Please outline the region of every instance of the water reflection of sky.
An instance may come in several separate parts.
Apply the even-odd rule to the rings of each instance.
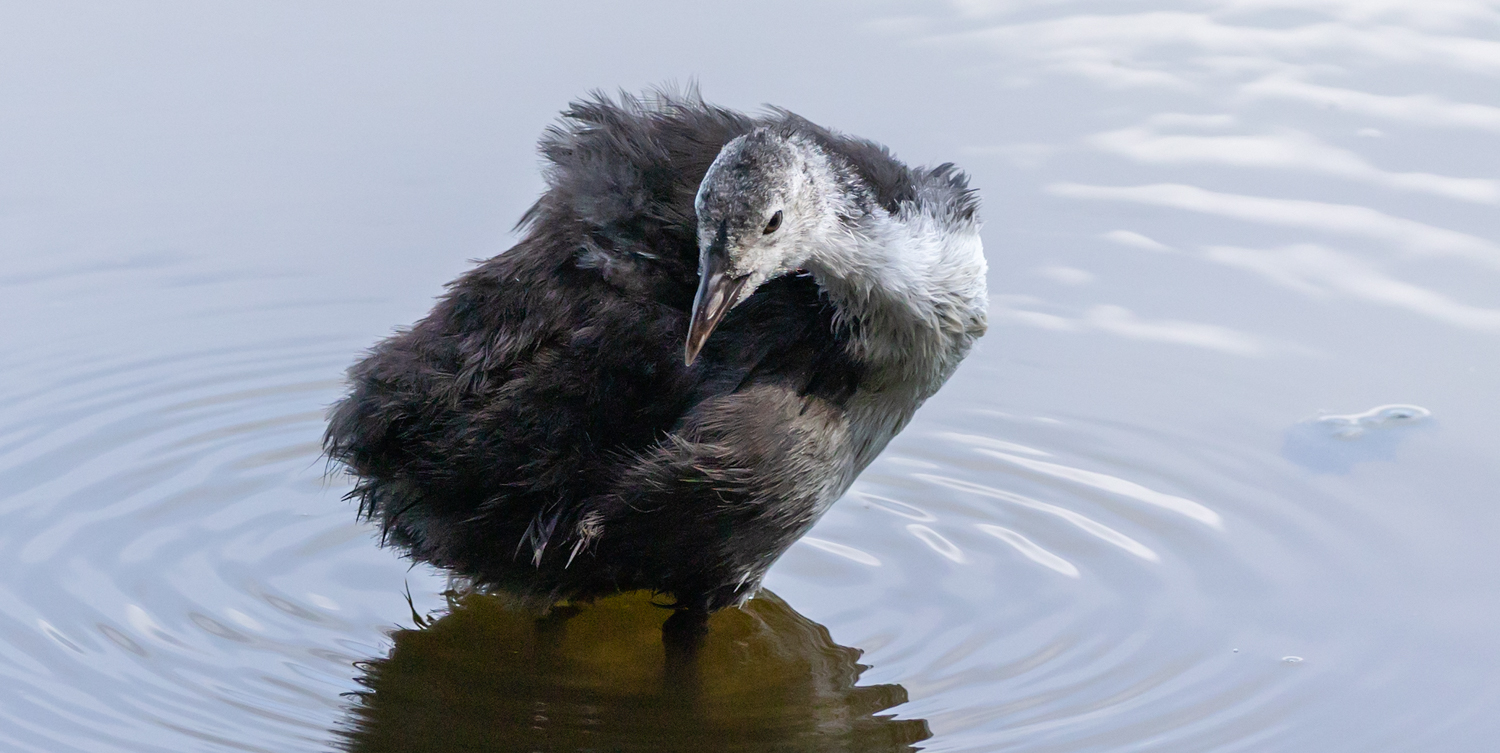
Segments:
[[[349,713],[355,661],[388,656],[390,626],[409,621],[408,583],[419,611],[440,610],[442,579],[376,550],[316,458],[323,407],[338,395],[340,370],[377,337],[421,315],[446,279],[508,245],[508,229],[539,190],[534,138],[565,101],[586,91],[698,78],[708,99],[747,110],[767,101],[890,145],[912,163],[959,161],[984,193],[993,329],[963,368],[814,532],[773,569],[769,585],[799,614],[863,653],[861,684],[905,688],[899,718],[927,721],[930,750],[1487,750],[1496,733],[1500,567],[1492,553],[1500,373],[1500,4],[1475,0],[968,1],[947,3],[537,4],[454,3],[13,3],[0,10],[0,442],[0,747],[22,750],[324,750]]]

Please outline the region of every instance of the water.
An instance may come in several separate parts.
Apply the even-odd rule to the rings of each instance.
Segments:
[[[1493,556],[1500,442],[1500,151],[1500,3],[1229,0],[1088,3],[759,4],[705,11],[695,4],[563,4],[516,10],[489,3],[3,3],[0,22],[0,751],[310,750],[594,745],[609,749],[1155,751],[1485,751],[1500,732],[1500,561]],[[510,243],[509,228],[540,189],[533,141],[557,110],[589,88],[640,87],[695,75],[710,100],[746,109],[767,101],[890,145],[909,162],[959,161],[984,192],[993,328],[962,369],[813,532],[771,570],[768,598],[715,623],[720,647],[693,676],[669,676],[648,636],[661,612],[626,599],[551,634],[481,604],[446,604],[443,578],[376,547],[317,454],[323,409],[341,393],[341,370],[380,335],[423,314],[443,282]]]

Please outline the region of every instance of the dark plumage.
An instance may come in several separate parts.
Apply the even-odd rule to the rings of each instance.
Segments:
[[[949,372],[983,328],[982,303],[976,321],[931,324],[955,354],[904,392],[890,365],[872,354],[867,329],[877,322],[831,293],[819,274],[799,270],[769,276],[722,319],[690,366],[682,358],[705,248],[694,198],[724,145],[751,132],[809,141],[828,158],[853,203],[842,214],[894,216],[937,194],[946,197],[945,220],[973,227],[975,199],[952,166],[914,172],[879,146],[829,132],[781,110],[758,120],[687,97],[658,95],[646,100],[593,98],[573,105],[542,139],[548,189],[521,221],[524,240],[457,279],[427,317],[383,342],[350,370],[351,393],[332,409],[324,446],[358,480],[351,494],[389,542],[416,558],[539,606],[637,588],[669,593],[684,607],[707,612],[740,601],[756,588],[767,567],[808,528]]]

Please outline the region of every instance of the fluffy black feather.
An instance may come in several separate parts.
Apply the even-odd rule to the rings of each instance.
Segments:
[[[539,605],[641,587],[671,594],[684,606],[712,609],[740,600],[775,558],[811,525],[817,514],[812,486],[847,469],[837,447],[846,403],[864,375],[842,346],[846,335],[809,275],[791,275],[769,282],[725,319],[693,366],[683,366],[682,347],[698,274],[694,192],[724,143],[758,126],[775,125],[811,133],[858,170],[880,203],[892,210],[919,198],[918,181],[968,196],[963,176],[947,164],[924,176],[895,161],[883,147],[833,133],[780,110],[759,120],[705,104],[695,96],[657,94],[644,99],[595,97],[572,105],[541,140],[548,190],[522,218],[523,241],[456,280],[426,318],[381,343],[349,372],[351,391],[331,412],[325,450],[352,473],[362,514],[379,523],[385,540],[419,559]],[[958,203],[972,214],[972,197]]]

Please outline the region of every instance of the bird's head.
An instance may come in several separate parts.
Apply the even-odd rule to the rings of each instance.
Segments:
[[[726,143],[701,182],[695,201],[698,224],[700,284],[695,298],[685,349],[685,362],[691,364],[715,327],[729,310],[748,298],[762,283],[800,268],[822,237],[836,226],[836,182],[826,154],[810,139],[795,132],[765,126]]]

